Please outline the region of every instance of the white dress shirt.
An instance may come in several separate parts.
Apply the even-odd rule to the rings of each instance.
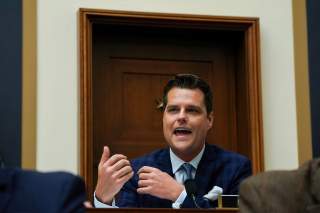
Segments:
[[[181,159],[170,149],[170,159],[172,167],[172,171],[176,181],[182,184],[183,184],[183,179],[184,173],[183,171],[178,168],[180,168],[182,164],[187,163]],[[198,165],[202,157],[205,148],[205,144],[202,149],[198,155],[188,163],[192,165],[195,169],[192,172],[192,176],[194,179]],[[185,199],[187,195],[185,188],[181,193],[177,199],[172,205],[172,207],[176,209],[179,208]],[[117,208],[113,199],[112,207],[111,205],[109,205],[105,204],[101,202],[96,198],[95,193],[94,194],[94,203],[95,207],[100,208]]]
[[[183,170],[180,170],[181,165],[187,162],[184,161],[174,154],[172,150],[170,148],[170,158],[172,166],[172,170],[176,180],[180,183],[183,184],[183,180],[184,172]],[[194,170],[192,172],[192,178],[195,178],[196,171],[199,163],[202,157],[204,151],[205,145],[204,145],[202,149],[198,155],[188,163],[192,165],[194,168]],[[177,199],[172,205],[173,208],[180,208],[181,205],[185,199],[187,195],[185,188]]]

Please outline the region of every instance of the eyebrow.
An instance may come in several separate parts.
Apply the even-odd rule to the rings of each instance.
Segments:
[[[202,111],[202,107],[201,106],[193,105],[187,105],[186,108],[187,108],[201,109]],[[174,104],[170,105],[167,105],[166,109],[167,108],[174,108],[179,107],[179,105],[175,105]]]

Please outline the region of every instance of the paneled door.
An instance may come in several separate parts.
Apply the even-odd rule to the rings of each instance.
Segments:
[[[176,74],[181,73],[191,73],[196,74],[205,79],[210,85],[213,91],[214,101],[214,124],[207,137],[207,142],[244,155],[251,159],[254,173],[263,170],[262,120],[261,115],[258,27],[258,18],[198,16],[175,14],[146,13],[85,9],[80,9],[80,103],[81,173],[86,181],[89,198],[91,198],[97,178],[97,168],[104,145],[108,145],[113,153],[122,153],[131,159],[167,146],[162,133],[162,113],[157,106],[161,101],[163,88],[166,82]]]
[[[113,153],[121,153],[127,155],[129,159],[143,155],[152,151],[166,146],[162,131],[162,114],[157,107],[162,97],[162,90],[166,82],[177,73],[191,73],[196,74],[205,79],[210,85],[214,93],[214,113],[215,117],[213,128],[208,134],[207,142],[237,152],[238,143],[237,136],[237,122],[235,81],[236,63],[235,57],[239,50],[238,43],[228,33],[214,32],[203,32],[190,35],[184,30],[169,30],[165,33],[161,30],[156,29],[152,30],[118,27],[97,26],[93,30],[94,34],[93,49],[94,56],[93,71],[93,109],[94,175],[97,175],[97,168],[104,145],[108,145]]]

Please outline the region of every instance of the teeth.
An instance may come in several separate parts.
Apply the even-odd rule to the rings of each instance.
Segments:
[[[177,133],[181,133],[188,134],[192,132],[191,129],[184,127],[179,127],[174,130],[175,135]]]
[[[190,129],[183,127],[179,127],[174,130],[181,131],[190,131]]]

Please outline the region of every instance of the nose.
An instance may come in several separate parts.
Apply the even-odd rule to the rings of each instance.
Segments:
[[[178,113],[178,118],[177,119],[180,124],[182,123],[186,123],[187,121],[187,116],[184,110],[180,110],[179,115]]]

